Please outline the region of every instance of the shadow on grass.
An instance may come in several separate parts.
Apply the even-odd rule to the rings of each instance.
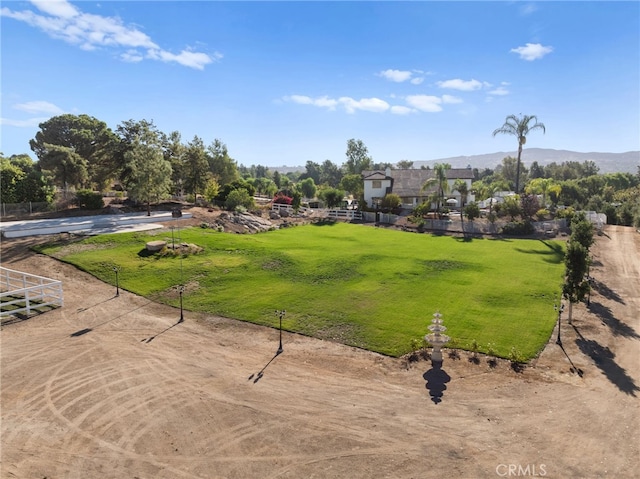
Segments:
[[[336,224],[338,222],[334,219],[328,218],[327,219],[323,219],[312,223],[313,226],[332,226]]]
[[[604,347],[594,340],[584,338],[577,328],[573,326],[579,337],[575,340],[576,344],[583,353],[591,358],[595,364],[603,373],[610,382],[615,385],[618,389],[626,394],[636,397],[636,391],[640,391],[640,387],[636,385],[632,377],[627,374],[625,369],[618,365],[614,360],[615,355],[608,347]]]
[[[591,301],[589,308],[605,325],[609,327],[614,336],[621,336],[634,339],[640,339],[640,335],[633,328],[616,318],[612,313],[611,309],[605,306],[600,303]]]
[[[446,383],[450,382],[451,378],[442,367],[442,361],[432,361],[432,368],[427,371],[423,374],[423,377],[426,381],[425,387],[429,392],[432,401],[436,404],[441,403],[444,392],[447,388]]]
[[[149,251],[148,249],[144,248],[143,249],[139,251],[137,255],[142,258],[145,258],[153,256],[157,253],[155,252]]]
[[[545,240],[538,240],[549,250],[532,248],[528,249],[520,248],[515,248],[516,251],[527,254],[532,254],[548,256],[549,257],[544,258],[544,261],[549,262],[555,264],[561,263],[564,259],[564,252],[563,248],[561,244],[549,242]]]
[[[592,277],[591,282],[593,289],[606,298],[617,302],[625,305],[624,301],[620,295],[605,284],[593,278]]]

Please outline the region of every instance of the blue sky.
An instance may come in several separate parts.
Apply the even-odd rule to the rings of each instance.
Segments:
[[[162,132],[179,131],[185,144],[197,135],[208,145],[217,137],[227,144],[231,156],[242,165],[299,166],[309,161],[343,163],[348,139],[362,139],[375,162],[417,161],[516,150],[515,137],[492,135],[510,113],[534,115],[546,125],[546,134],[532,132],[526,146],[589,152],[622,152],[640,149],[640,2],[310,2],[124,1],[3,1],[1,5],[1,151],[6,155],[28,153],[35,159],[27,143],[39,132],[38,123],[61,113],[87,114],[105,122],[113,129],[126,120],[152,120]]]

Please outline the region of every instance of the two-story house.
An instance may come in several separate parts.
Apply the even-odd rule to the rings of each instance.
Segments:
[[[384,171],[378,170],[366,170],[362,172],[364,187],[364,199],[368,207],[375,207],[386,194],[393,193],[400,197],[403,209],[412,209],[432,196],[437,187],[435,184],[426,190],[422,190],[423,186],[429,179],[434,178],[434,170],[426,169],[388,169]],[[451,206],[462,206],[460,193],[452,188],[457,179],[465,181],[469,192],[465,204],[475,201],[475,197],[471,192],[471,184],[474,178],[472,168],[454,168],[446,171],[447,180],[449,191],[446,196]],[[452,202],[455,198],[456,204]]]

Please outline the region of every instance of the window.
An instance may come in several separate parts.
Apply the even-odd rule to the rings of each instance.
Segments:
[[[380,189],[382,187],[381,180],[372,180],[372,188],[375,189]]]

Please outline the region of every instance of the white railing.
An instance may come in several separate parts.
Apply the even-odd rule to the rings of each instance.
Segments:
[[[362,220],[362,214],[359,210],[355,210],[330,209],[326,211],[328,217],[335,218],[347,219],[352,220]]]
[[[0,267],[0,317],[10,316],[19,313],[25,312],[30,315],[32,311],[42,308],[52,306],[60,307],[63,306],[63,295],[62,282],[31,274]]]

